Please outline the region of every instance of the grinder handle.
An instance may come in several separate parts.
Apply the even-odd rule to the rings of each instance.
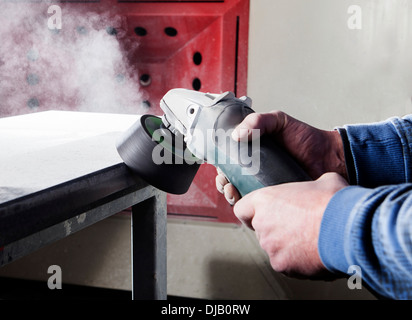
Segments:
[[[231,139],[223,144],[216,144],[216,157],[215,166],[219,168],[230,182],[236,187],[242,197],[243,196],[255,190],[265,187],[289,182],[308,181],[312,179],[285,150],[276,144],[273,138],[268,135],[263,135],[257,140],[245,142],[238,142]],[[216,122],[215,129],[220,128],[225,129],[234,128],[250,113],[255,111],[247,107],[238,104],[226,107],[224,112],[222,112]],[[238,154],[234,157],[227,154],[228,150],[237,150]],[[242,158],[242,154],[244,159],[251,159],[250,163],[243,163]]]

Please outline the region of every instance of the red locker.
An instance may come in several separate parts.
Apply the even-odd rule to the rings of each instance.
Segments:
[[[216,93],[232,90],[238,96],[246,95],[249,15],[249,0],[136,1],[92,0],[80,2],[68,1],[55,3],[61,8],[62,28],[58,30],[47,30],[47,21],[53,17],[47,10],[51,4],[31,1],[7,2],[10,11],[10,6],[33,7],[33,15],[21,23],[14,21],[20,17],[9,15],[0,32],[0,36],[7,39],[0,50],[0,116],[6,116],[52,109],[63,109],[100,112],[162,114],[159,105],[160,98],[169,90],[178,87]],[[168,211],[170,216],[180,216],[224,222],[237,222],[230,207],[215,187],[215,167],[205,164],[200,169],[188,193],[180,196],[168,195]],[[111,57],[104,49],[91,43],[82,45],[83,38],[97,36],[112,46],[118,45],[123,55]],[[101,69],[111,66],[112,80],[108,87],[118,96],[111,102],[110,90],[94,91],[94,84],[104,80],[99,73]],[[85,79],[81,69],[92,68],[94,62],[107,58],[107,65],[96,66],[95,78]],[[88,107],[80,106],[79,102],[86,93],[94,99]],[[99,103],[110,103],[112,108],[100,108]],[[86,61],[84,66],[78,66],[78,59]],[[69,42],[77,45],[81,52],[74,45],[68,49]],[[32,38],[41,36],[43,32],[45,38]],[[11,27],[6,31],[4,25]],[[96,107],[90,107],[96,102]]]

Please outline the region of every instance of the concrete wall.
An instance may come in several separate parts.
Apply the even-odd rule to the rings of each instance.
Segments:
[[[378,121],[394,115],[402,115],[411,112],[412,75],[412,29],[410,25],[412,14],[412,5],[406,0],[359,0],[355,1],[337,0],[251,0],[248,94],[253,98],[255,111],[283,110],[298,118],[316,126],[327,129],[348,123]],[[345,280],[330,282],[289,279],[272,271],[264,253],[259,247],[253,233],[242,227],[171,219],[168,223],[168,294],[201,298],[238,299],[374,299],[365,288],[361,290],[348,290]],[[130,289],[130,222],[128,216],[116,216],[71,236],[36,253],[1,269],[0,274],[26,278],[47,279],[47,267],[53,263],[62,266],[63,280],[72,283],[123,289]],[[362,30],[350,30],[347,23],[350,16],[347,11],[351,4],[359,5],[362,10]]]
[[[401,115],[411,112],[412,74],[412,3],[406,0],[395,1],[391,0],[331,0],[251,0],[248,93],[253,99],[255,109],[259,111],[281,109],[298,118],[325,129],[349,123],[378,121],[394,115]],[[348,13],[348,8],[355,4],[362,9],[362,29],[358,30],[348,29],[348,21],[352,15]]]

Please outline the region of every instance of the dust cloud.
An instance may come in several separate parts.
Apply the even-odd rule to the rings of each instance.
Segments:
[[[48,24],[53,15],[47,12],[51,2],[0,1],[0,116],[5,116],[47,110],[72,110],[92,112],[131,113],[143,113],[142,96],[139,90],[138,70],[129,62],[120,42],[127,40],[127,25],[124,17],[107,13],[84,12],[85,7],[61,4],[61,29],[50,28]],[[131,47],[139,45],[135,42]]]

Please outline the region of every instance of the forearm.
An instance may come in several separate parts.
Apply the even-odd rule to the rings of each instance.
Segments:
[[[371,189],[355,186],[348,187],[336,193],[329,203],[323,217],[318,244],[319,253],[323,263],[330,271],[346,273],[350,265],[356,265],[360,267],[362,272],[362,279],[373,289],[385,297],[400,299],[412,299],[412,230],[409,226],[412,219],[412,184],[400,184]]]
[[[348,181],[353,185],[359,185],[345,188],[334,195],[324,213],[319,237],[318,248],[323,263],[330,271],[346,273],[350,265],[357,265],[361,267],[363,279],[375,290],[385,296],[393,298],[412,298],[412,241],[412,230],[409,226],[412,219],[412,166],[411,154],[412,138],[412,116],[401,118],[393,118],[379,123],[351,125],[338,129],[341,139]]]

